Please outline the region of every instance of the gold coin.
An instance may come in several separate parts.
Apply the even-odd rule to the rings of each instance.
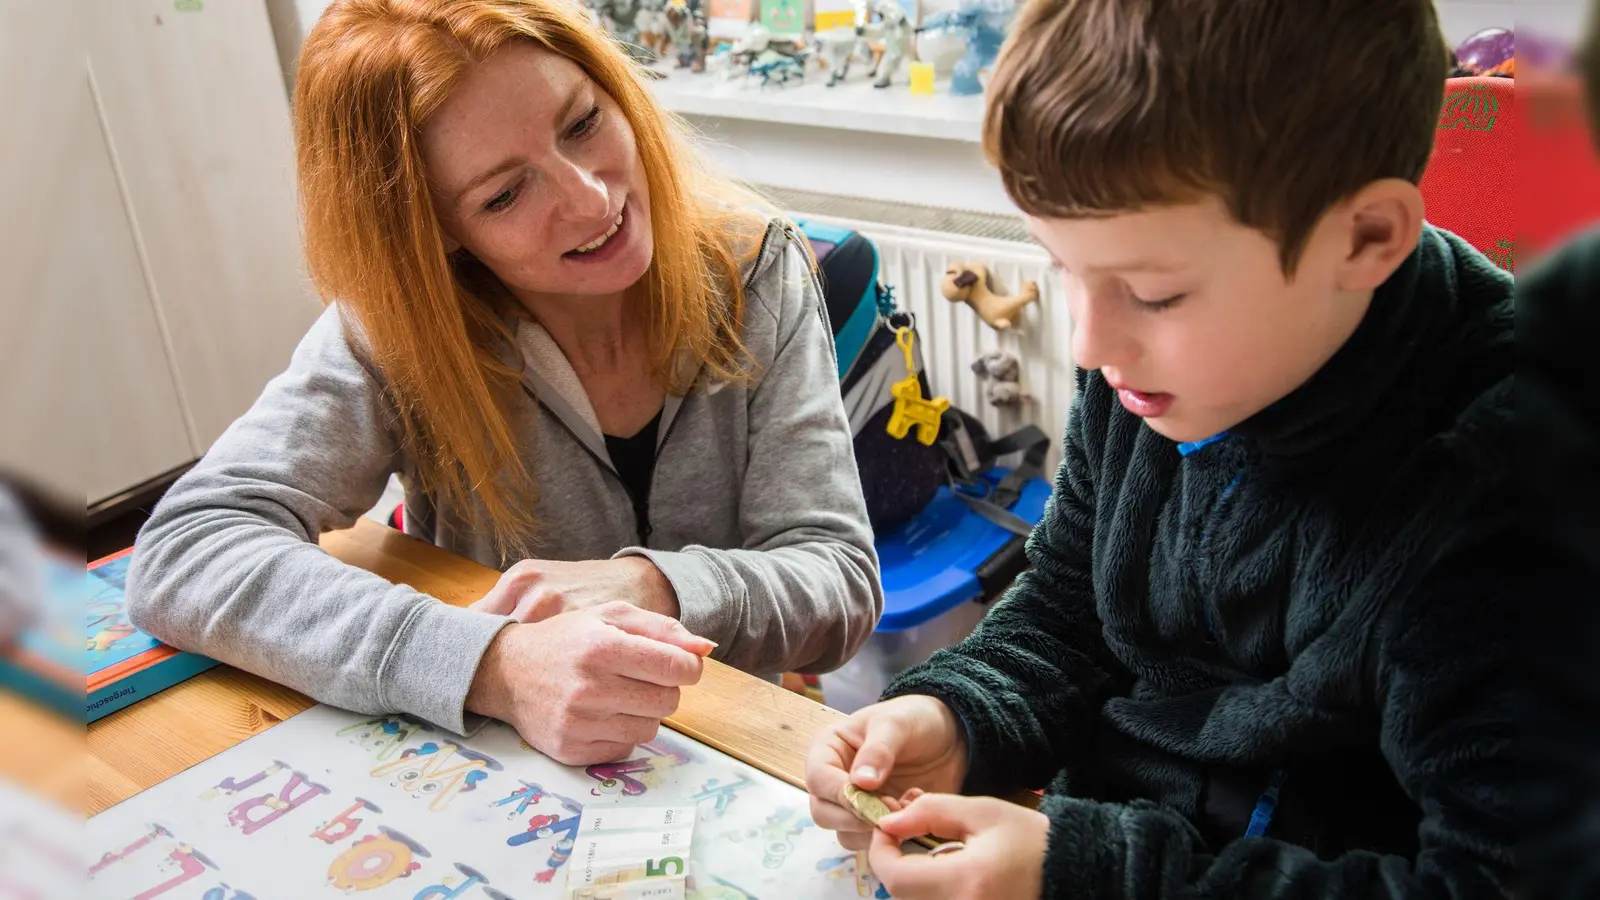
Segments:
[[[860,818],[875,826],[881,818],[890,814],[891,810],[879,797],[860,789],[852,784],[847,784],[844,790],[844,797]]]

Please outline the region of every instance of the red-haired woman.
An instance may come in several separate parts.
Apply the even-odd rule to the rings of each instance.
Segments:
[[[283,373],[165,497],[140,535],[128,589],[131,620],[157,638],[263,675],[352,711],[407,713],[458,732],[471,712],[508,720],[534,746],[571,765],[617,758],[653,735],[708,654],[751,672],[824,671],[844,663],[872,632],[883,598],[824,309],[804,240],[733,185],[710,174],[639,80],[634,63],[569,0],[337,0],[314,26],[301,55],[294,110],[308,264],[328,307]],[[375,502],[392,472],[406,484],[406,531],[506,573],[475,608],[457,608],[331,559],[314,544],[320,532],[347,526]]]

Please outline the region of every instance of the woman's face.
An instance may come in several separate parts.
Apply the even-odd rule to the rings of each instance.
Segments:
[[[573,61],[527,42],[513,41],[474,67],[423,129],[422,144],[431,194],[451,245],[464,247],[520,297],[541,294],[592,296],[619,293],[643,277],[653,257],[648,188],[631,127],[614,100]]]

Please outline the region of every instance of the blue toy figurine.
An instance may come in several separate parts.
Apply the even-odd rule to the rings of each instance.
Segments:
[[[984,92],[978,73],[994,63],[1016,9],[1014,0],[966,0],[960,8],[931,16],[917,29],[917,33],[945,31],[964,33],[967,38],[967,50],[952,71],[951,95],[975,95]]]

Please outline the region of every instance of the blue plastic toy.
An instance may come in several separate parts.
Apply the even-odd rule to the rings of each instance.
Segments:
[[[967,39],[967,50],[952,71],[951,95],[974,95],[983,93],[983,87],[979,79],[979,72],[994,63],[1016,9],[1014,0],[966,0],[960,8],[937,14],[924,21],[916,32],[954,32],[964,34]]]

